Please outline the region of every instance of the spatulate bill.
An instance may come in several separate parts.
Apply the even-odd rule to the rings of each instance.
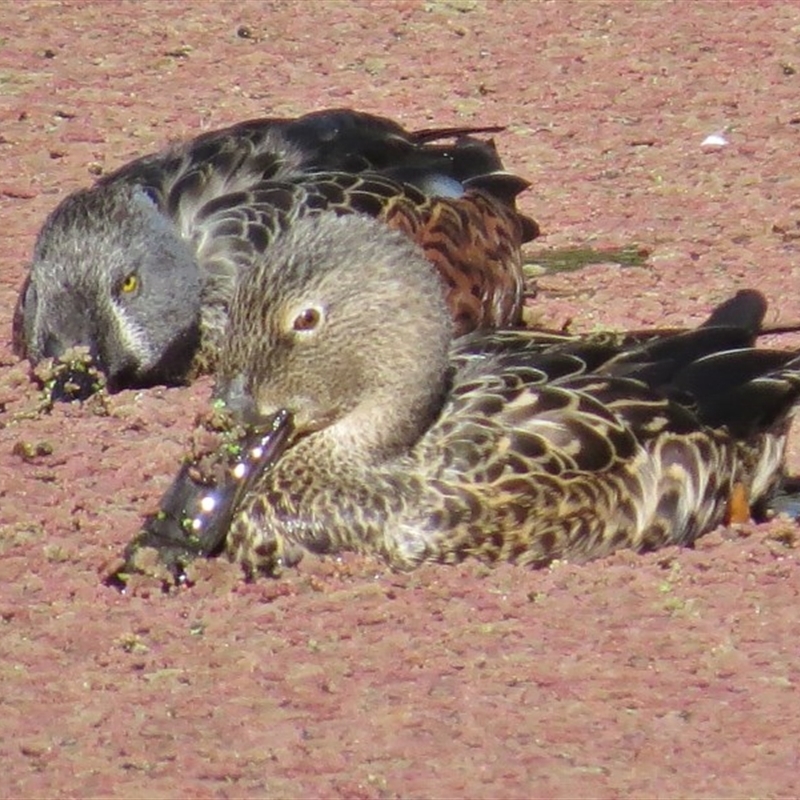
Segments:
[[[292,430],[290,412],[282,410],[261,423],[247,426],[235,442],[227,440],[205,458],[192,457],[182,464],[173,482],[163,496],[157,512],[146,517],[143,527],[125,549],[123,567],[115,572],[108,582],[124,585],[124,574],[143,571],[139,556],[147,547],[157,551],[160,562],[169,572],[176,583],[185,583],[185,567],[198,557],[212,557],[221,552],[228,529],[241,502],[260,475],[279,458],[288,445]]]

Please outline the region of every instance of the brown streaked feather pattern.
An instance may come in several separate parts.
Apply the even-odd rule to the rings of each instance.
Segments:
[[[270,260],[262,262],[236,289],[217,389],[233,413],[258,420],[285,408],[294,415],[294,442],[257,478],[235,512],[226,540],[227,553],[250,574],[276,574],[302,551],[333,552],[346,549],[378,554],[395,568],[408,569],[424,561],[454,562],[469,557],[539,566],[560,558],[583,561],[626,546],[642,552],[669,544],[687,544],[727,519],[730,507],[742,493],[752,505],[768,497],[780,480],[787,429],[800,396],[800,355],[754,348],[764,311],[764,299],[755,291],[743,291],[717,309],[706,324],[689,332],[637,341],[505,331],[453,339],[445,307],[430,289],[433,275],[408,241],[370,219],[325,214],[299,221],[277,241]]]
[[[525,240],[522,222],[517,214],[480,190],[468,189],[463,197],[457,199],[431,198],[421,207],[396,200],[390,203],[381,217],[390,226],[406,233],[421,246],[427,259],[436,266],[446,288],[446,300],[456,326],[456,335],[462,335],[473,330],[519,325],[525,293],[520,248]]]

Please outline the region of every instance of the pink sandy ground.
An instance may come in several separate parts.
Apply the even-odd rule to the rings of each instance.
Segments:
[[[625,553],[583,567],[561,564],[547,570],[426,567],[411,575],[395,575],[367,559],[311,561],[285,580],[243,585],[236,569],[222,562],[203,563],[195,587],[167,597],[142,585],[126,596],[102,586],[99,577],[170,482],[195,413],[209,397],[208,380],[189,388],[120,393],[108,402],[36,412],[38,393],[8,345],[11,310],[38,228],[53,205],[97,174],[169,141],[248,117],[345,105],[393,116],[410,126],[505,123],[498,145],[511,167],[534,182],[522,203],[546,232],[536,248],[638,246],[650,253],[645,267],[594,266],[578,273],[540,277],[536,308],[551,325],[574,319],[574,329],[693,323],[738,287],[759,286],[772,301],[771,322],[800,319],[800,172],[800,7],[778,2],[479,2],[475,0],[381,3],[193,2],[2,2],[0,10],[0,215],[0,405],[0,797],[651,797],[796,797],[800,792],[797,528],[786,520],[711,534],[693,551],[666,550],[644,558]],[[700,142],[723,131],[731,145],[709,151]],[[800,434],[794,434],[790,462],[798,470]]]

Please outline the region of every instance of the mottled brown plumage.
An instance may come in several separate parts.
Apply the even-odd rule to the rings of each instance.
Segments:
[[[627,546],[643,552],[668,544],[687,544],[746,507],[764,502],[781,478],[786,432],[800,392],[800,360],[796,354],[754,348],[766,306],[758,292],[746,291],[719,307],[702,327],[683,333],[650,337],[572,337],[524,331],[477,333],[453,341],[451,321],[426,263],[413,243],[369,219],[323,216],[296,224],[236,289],[219,375],[218,393],[236,418],[256,424],[283,408],[292,413],[294,433],[289,449],[273,446],[266,463],[245,471],[249,486],[232,505],[224,500],[240,480],[223,480],[212,495],[225,509],[215,531],[198,512],[193,530],[205,536],[196,551],[212,552],[219,540],[248,575],[277,573],[306,550],[331,553],[344,549],[377,554],[394,567],[406,570],[424,561],[454,562],[468,556],[538,566],[559,558],[583,561]]]
[[[62,201],[47,219],[38,238],[31,270],[19,298],[14,321],[15,350],[35,362],[77,346],[88,346],[113,388],[181,381],[214,368],[227,318],[228,304],[239,276],[263,259],[275,237],[298,220],[325,211],[373,216],[404,232],[420,244],[437,269],[458,333],[519,323],[524,295],[519,246],[539,233],[535,223],[515,210],[515,197],[529,184],[505,171],[492,141],[474,138],[479,129],[461,128],[408,132],[389,120],[346,110],[332,110],[293,119],[255,120],[210,133],[132,162]]]

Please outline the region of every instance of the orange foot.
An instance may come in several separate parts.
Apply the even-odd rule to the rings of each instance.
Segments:
[[[750,507],[747,490],[744,484],[740,482],[736,482],[733,486],[730,495],[726,512],[726,524],[733,524],[749,522],[751,518]]]

